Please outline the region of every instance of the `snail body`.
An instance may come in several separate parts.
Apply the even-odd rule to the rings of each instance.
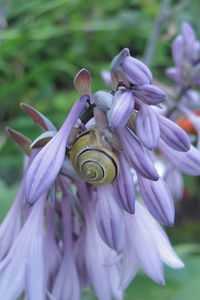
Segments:
[[[85,131],[81,134],[78,137],[73,144],[70,153],[70,158],[73,166],[75,170],[82,179],[87,182],[91,184],[98,185],[103,185],[111,183],[118,175],[119,166],[119,162],[117,157],[113,151],[103,146],[100,141],[100,136],[98,131],[95,127]]]

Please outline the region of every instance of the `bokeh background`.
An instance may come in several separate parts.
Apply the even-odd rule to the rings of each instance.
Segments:
[[[178,32],[182,21],[187,21],[192,24],[200,39],[200,1],[187,1],[129,0],[102,1],[92,0],[83,1],[79,0],[0,0],[0,7],[0,169],[0,221],[4,217],[14,197],[22,171],[23,156],[17,148],[8,138],[5,131],[6,126],[12,127],[33,139],[41,132],[18,106],[20,102],[28,103],[46,115],[59,127],[65,118],[73,102],[79,96],[73,88],[73,79],[76,73],[83,67],[89,69],[92,75],[92,91],[107,88],[100,76],[101,69],[109,69],[110,60],[124,47],[129,47],[133,56],[143,59],[147,50],[148,41],[153,32],[156,18],[163,3],[169,7],[165,10],[166,18],[160,27],[161,33],[155,46],[154,54],[151,61],[154,77],[170,85],[170,83],[165,76],[165,68],[172,65],[171,52],[171,42]],[[167,230],[171,240],[186,266],[184,270],[175,271],[166,268],[166,286],[160,286],[154,283],[144,275],[140,273],[127,291],[125,300],[180,300],[200,300],[200,179],[185,176],[185,189],[184,198],[176,206],[177,214],[175,227]],[[84,299],[95,299],[90,294],[86,293]]]

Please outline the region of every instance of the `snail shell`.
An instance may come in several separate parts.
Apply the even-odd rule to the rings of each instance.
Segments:
[[[109,149],[101,145],[99,137],[100,137],[98,130],[94,127],[83,132],[75,141],[72,146],[70,153],[70,158],[73,166],[75,170],[82,179],[87,182],[91,184],[100,185],[104,185],[110,183],[117,177],[119,168],[119,162],[117,156]]]

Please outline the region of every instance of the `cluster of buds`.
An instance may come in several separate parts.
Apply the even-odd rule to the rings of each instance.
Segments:
[[[196,36],[194,31],[190,24],[184,22],[181,27],[181,34],[176,37],[172,44],[172,56],[176,67],[171,67],[166,70],[167,75],[176,83],[178,83],[187,88],[194,86],[200,86],[200,41],[196,39]]]
[[[183,268],[183,264],[174,251],[160,223],[170,226],[174,224],[174,203],[169,189],[159,169],[160,156],[167,158],[179,170],[192,175],[200,175],[200,152],[190,144],[190,140],[184,130],[163,115],[160,104],[165,102],[165,93],[159,88],[152,84],[152,73],[145,64],[130,56],[129,49],[123,49],[111,62],[112,92],[103,91],[91,92],[91,75],[86,69],[82,69],[75,77],[74,84],[80,96],[73,106],[61,128],[57,131],[53,123],[35,109],[25,104],[21,106],[33,120],[44,132],[32,142],[19,132],[8,129],[9,136],[22,148],[26,155],[24,174],[16,199],[0,228],[0,297],[8,300],[16,299],[25,293],[29,300],[43,300],[47,298],[54,300],[79,300],[81,291],[91,285],[99,300],[123,299],[124,291],[135,276],[140,266],[151,279],[164,285],[163,263],[174,268]],[[14,277],[18,279],[13,282]]]

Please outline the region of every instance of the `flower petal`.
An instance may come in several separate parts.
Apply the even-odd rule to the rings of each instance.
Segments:
[[[110,123],[111,127],[115,130],[119,130],[123,127],[124,127],[128,120],[134,108],[134,99],[131,91],[117,91],[115,94],[113,102],[113,106],[111,110]]]
[[[116,179],[114,180],[113,185],[117,194],[117,195],[116,199],[120,207],[121,207],[126,211],[133,214],[135,211],[135,188],[133,178],[133,176],[131,172],[129,164],[126,159],[124,155],[125,154],[119,153],[120,167],[119,173]]]
[[[177,168],[178,169],[184,173],[195,176],[200,175],[200,151],[198,150],[192,145],[191,146],[190,150],[186,152],[182,152],[176,151],[172,149],[166,144],[161,140],[160,139],[159,147],[160,149],[164,154]]]
[[[103,240],[107,245],[116,250],[119,251],[122,249],[124,241],[125,227],[123,218],[123,214],[121,210],[115,201],[114,191],[111,183],[110,185],[101,186],[97,187],[97,202],[95,212],[97,227],[100,235]]]
[[[174,222],[175,213],[174,204],[173,200],[167,185],[166,184],[162,178],[161,179],[160,177],[158,181],[152,181],[145,178],[139,175],[138,176],[138,181],[140,189],[140,192],[147,207],[151,214],[159,221],[164,224],[168,226],[172,226]]]
[[[155,180],[155,181],[159,179],[159,176],[150,158],[134,135],[134,134],[125,128],[119,132],[119,137],[121,141],[124,148],[124,150],[134,169],[138,172],[143,176],[151,180]]]
[[[159,124],[158,123],[155,112],[147,107],[146,105],[142,105],[140,108],[139,112],[137,113],[136,124],[136,133],[140,142],[147,148],[151,150],[155,149],[158,145],[160,134]]]
[[[126,214],[126,220],[127,234],[128,234],[139,263],[146,274],[152,279],[160,284],[164,284],[164,278],[163,267],[157,247],[155,242],[152,236],[150,228],[146,227],[143,223],[144,223],[144,216],[143,209],[142,205],[136,202],[136,211],[135,215]]]
[[[38,199],[51,185],[55,179],[59,172],[62,166],[64,160],[66,148],[67,141],[70,134],[71,130],[79,117],[85,106],[86,101],[88,97],[82,97],[73,105],[72,109],[67,118],[58,132],[42,149],[35,158],[32,163],[27,173],[25,187],[26,200],[29,205],[33,205]]]
[[[176,124],[170,120],[163,116],[159,114],[157,114],[158,119],[160,128],[160,136],[162,140],[172,148],[176,150],[177,151],[185,152],[189,150],[190,148],[190,141],[188,136],[185,131]]]

